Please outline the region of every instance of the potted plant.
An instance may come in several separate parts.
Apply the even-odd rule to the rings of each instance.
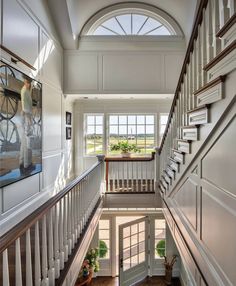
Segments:
[[[134,144],[129,144],[128,141],[121,141],[116,144],[111,144],[110,148],[112,152],[113,151],[118,151],[120,150],[123,157],[130,157],[131,151],[136,152],[134,153],[139,152],[140,152],[140,149]]]
[[[171,285],[172,281],[172,272],[174,264],[177,260],[177,255],[173,255],[171,260],[169,263],[166,256],[164,256],[165,260],[164,264],[165,268],[165,281],[166,285]]]

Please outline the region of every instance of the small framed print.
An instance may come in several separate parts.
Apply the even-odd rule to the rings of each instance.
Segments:
[[[72,128],[70,127],[66,127],[66,140],[70,140],[71,138],[72,132]]]
[[[66,112],[66,125],[71,125],[72,121],[72,113],[68,112]]]

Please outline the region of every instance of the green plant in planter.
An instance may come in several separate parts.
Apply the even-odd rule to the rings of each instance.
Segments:
[[[165,240],[160,240],[156,245],[156,252],[160,257],[164,257],[165,255]]]
[[[140,149],[134,144],[129,144],[128,141],[122,141],[116,144],[111,144],[110,148],[112,152],[113,151],[119,151],[119,150],[123,153],[128,153],[132,151],[136,153],[136,152],[140,152]]]
[[[108,248],[106,243],[104,242],[106,241],[100,240],[99,241],[99,258],[104,258],[106,255],[108,251]]]
[[[90,268],[92,268],[94,272],[98,272],[99,270],[99,264],[98,260],[99,254],[99,249],[97,248],[91,248],[87,253],[85,259],[88,263]]]

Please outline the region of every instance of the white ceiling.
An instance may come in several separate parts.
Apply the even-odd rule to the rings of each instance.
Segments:
[[[88,20],[91,16],[100,10],[110,5],[123,2],[130,2],[132,1],[118,0],[48,0],[48,4],[56,27],[60,36],[62,44],[65,49],[71,49],[76,48],[78,35],[79,35],[83,26]],[[197,4],[200,0],[140,0],[135,1],[150,4],[155,6],[163,10],[168,13],[178,22],[184,33],[187,41],[189,39],[191,32]]]

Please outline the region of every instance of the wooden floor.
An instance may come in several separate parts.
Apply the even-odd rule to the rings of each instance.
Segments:
[[[92,284],[91,282],[90,286],[119,286],[119,279],[118,277],[114,278],[108,277],[99,277],[92,279]],[[164,277],[148,277],[144,280],[136,284],[138,286],[150,286],[148,285],[157,286],[165,286],[166,284],[164,281]],[[174,278],[173,281],[172,286],[179,286],[181,285],[179,280],[178,278]]]

